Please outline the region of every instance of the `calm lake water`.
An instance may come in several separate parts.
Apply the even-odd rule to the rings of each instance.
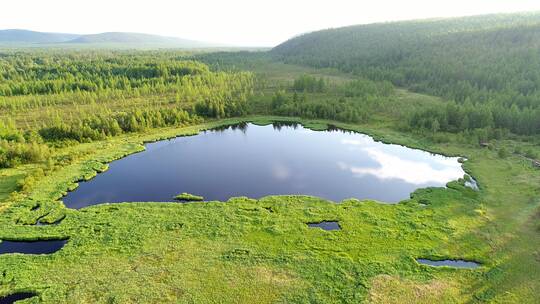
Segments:
[[[258,198],[269,195],[299,194],[316,196],[335,201],[340,201],[347,198],[372,199],[392,203],[408,198],[415,189],[431,186],[444,186],[447,182],[461,178],[465,175],[457,158],[446,157],[404,147],[376,142],[366,135],[338,130],[324,131],[311,131],[299,125],[279,125],[257,126],[252,123],[204,132],[195,136],[183,137],[147,144],[147,150],[111,163],[109,170],[89,181],[80,183],[80,187],[62,199],[69,208],[79,208],[104,202],[160,202],[173,201],[174,196],[183,192],[204,196],[205,200],[226,200],[237,195]]]

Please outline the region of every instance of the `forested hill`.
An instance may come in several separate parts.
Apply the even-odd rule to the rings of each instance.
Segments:
[[[86,35],[81,36],[73,40],[69,41],[69,43],[80,43],[84,44],[103,43],[140,44],[158,44],[190,48],[195,47],[205,47],[210,46],[212,44],[195,41],[171,37],[137,33],[112,32],[98,34]]]
[[[0,43],[58,43],[67,41],[78,38],[80,35],[73,34],[55,33],[51,33],[31,31],[27,30],[15,29],[9,29],[7,30],[0,30]]]
[[[540,87],[540,14],[514,14],[512,15],[496,15],[435,20],[425,20],[365,25],[326,30],[303,35],[292,39],[274,48],[271,52],[287,62],[304,64],[317,67],[336,67],[346,71],[353,71],[372,78],[390,80],[397,85],[410,87],[419,91],[430,93],[463,102],[468,97],[481,101],[488,97],[490,91],[506,91],[510,94],[519,94],[526,95],[535,94]],[[520,100],[521,107],[529,104],[526,100]]]
[[[123,32],[110,32],[95,34],[84,35],[56,33],[49,33],[15,29],[17,30],[0,30],[0,45],[8,45],[13,44],[17,46],[33,45],[34,46],[55,46],[56,44],[75,45],[90,47],[97,46],[120,46],[135,47],[158,46],[170,48],[197,48],[216,47],[220,45],[178,38],[147,34]]]
[[[377,80],[388,80],[399,86],[453,100],[459,105],[483,105],[484,113],[479,127],[497,127],[506,128],[518,133],[540,132],[540,118],[536,118],[540,104],[540,13],[492,15],[446,19],[411,21],[354,26],[315,32],[296,37],[274,48],[270,53],[286,62],[321,67],[333,67]],[[468,128],[467,124],[455,122],[447,125],[449,130],[463,130]],[[449,121],[448,113],[439,113],[438,120]],[[520,126],[510,121],[522,120]],[[432,113],[425,115],[424,120],[429,116],[438,117]],[[438,125],[442,123],[431,121]]]

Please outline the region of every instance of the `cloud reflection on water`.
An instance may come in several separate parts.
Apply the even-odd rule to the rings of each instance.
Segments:
[[[401,180],[410,184],[419,185],[434,183],[441,185],[445,185],[448,181],[456,180],[463,177],[463,172],[458,162],[453,158],[438,156],[434,159],[431,157],[430,161],[411,160],[396,156],[370,145],[369,141],[351,140],[342,140],[343,144],[356,146],[358,150],[363,152],[368,157],[376,163],[376,167],[371,167],[359,166],[341,161],[337,162],[338,167],[342,170],[350,171],[354,175],[361,177],[366,175],[370,175],[382,180],[395,179]]]
[[[274,163],[276,164],[273,164],[271,169],[272,171],[272,176],[277,180],[284,181],[290,179],[291,175],[291,171],[288,167],[283,164],[279,163]]]

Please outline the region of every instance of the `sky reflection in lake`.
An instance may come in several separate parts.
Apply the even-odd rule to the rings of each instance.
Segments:
[[[354,175],[359,177],[369,175],[382,180],[388,180],[397,179],[413,185],[445,185],[448,181],[455,180],[463,177],[464,173],[457,159],[438,156],[425,152],[414,150],[411,153],[410,149],[394,145],[383,145],[374,141],[370,138],[366,136],[366,138],[359,140],[344,139],[340,142],[351,149],[377,163],[375,167],[366,166],[365,163],[348,163],[344,161],[338,161],[337,164],[340,169],[349,171]]]

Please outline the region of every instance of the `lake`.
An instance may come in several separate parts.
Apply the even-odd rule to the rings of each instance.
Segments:
[[[366,135],[339,130],[313,131],[296,124],[277,124],[262,126],[251,124],[243,124],[203,132],[195,136],[183,137],[146,144],[146,151],[129,156],[111,163],[108,171],[100,174],[88,182],[81,182],[78,188],[62,199],[69,208],[79,208],[104,202],[171,202],[176,195],[183,192],[203,196],[205,200],[226,200],[232,197],[243,196],[258,198],[270,195],[311,195],[339,202],[347,198],[370,199],[388,203],[395,203],[408,198],[415,189],[426,187],[444,187],[447,182],[461,178],[466,175],[456,157],[446,157],[397,145],[381,143]]]

